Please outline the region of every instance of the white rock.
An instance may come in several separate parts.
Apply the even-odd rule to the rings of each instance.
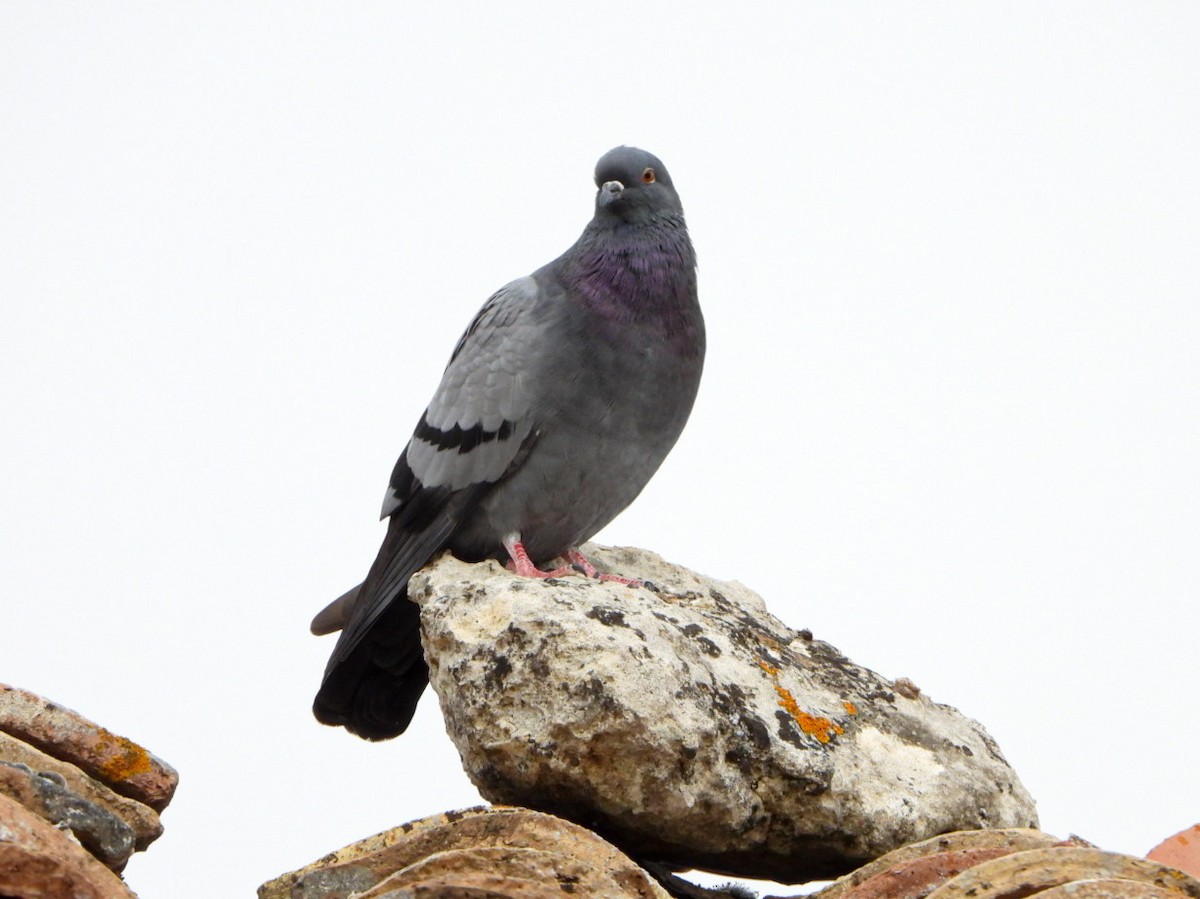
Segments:
[[[768,613],[762,599],[739,583],[710,580],[641,550],[587,548],[599,567],[652,582],[652,587],[633,588],[576,577],[542,581],[514,577],[496,563],[465,564],[448,555],[411,579],[410,597],[422,605],[422,626],[432,682],[465,768],[486,799],[545,810],[592,828],[638,859],[789,882],[832,877],[908,842],[963,828],[1037,826],[1033,802],[980,724],[851,662],[832,646],[791,630]]]

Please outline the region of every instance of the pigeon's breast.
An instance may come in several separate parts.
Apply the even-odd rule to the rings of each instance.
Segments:
[[[637,497],[679,437],[696,397],[704,357],[704,329],[695,295],[694,269],[674,297],[664,297],[660,291],[636,309],[610,297],[569,290],[555,299],[556,325],[543,331],[535,382],[539,385],[528,452],[516,468],[493,487],[455,539],[453,547],[469,555],[502,554],[501,540],[509,533],[518,532],[534,560],[546,560],[591,537]],[[645,319],[648,301],[660,314]]]

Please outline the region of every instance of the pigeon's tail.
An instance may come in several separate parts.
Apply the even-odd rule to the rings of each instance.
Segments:
[[[324,724],[344,727],[353,734],[368,740],[386,740],[403,733],[411,721],[419,699],[428,682],[428,670],[421,647],[418,606],[402,597],[386,608],[368,634],[343,658],[332,661],[313,704],[314,716]]]
[[[311,625],[314,634],[341,630],[313,706],[314,716],[323,723],[344,728],[367,740],[387,740],[406,731],[429,676],[420,639],[420,608],[407,597],[409,578],[445,545],[457,522],[454,498],[448,503],[442,493],[420,493],[391,518],[383,544],[362,585],[345,593],[316,616]],[[462,491],[459,501],[473,497],[475,493]],[[430,496],[440,500],[430,508]]]

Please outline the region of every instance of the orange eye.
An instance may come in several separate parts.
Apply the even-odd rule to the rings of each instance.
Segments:
[[[656,182],[656,176],[653,168],[647,167],[642,174],[642,181],[647,184]]]

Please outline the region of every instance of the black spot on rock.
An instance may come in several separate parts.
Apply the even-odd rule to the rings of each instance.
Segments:
[[[569,688],[569,694],[573,696],[583,698],[589,701],[598,708],[608,711],[612,711],[618,708],[618,704],[608,691],[604,683],[600,678],[593,676],[578,682]]]
[[[711,657],[719,657],[722,653],[720,647],[715,644],[712,640],[706,637],[700,637],[697,642],[705,653]]]
[[[775,712],[779,724],[778,731],[778,736],[782,739],[801,749],[809,748],[791,715],[782,709]]]
[[[623,612],[618,610],[599,606],[594,606],[586,613],[586,617],[594,619],[607,626],[628,627]]]
[[[507,676],[512,670],[512,666],[507,656],[501,655],[496,655],[484,676],[484,680],[487,686],[493,690],[501,688]]]
[[[745,714],[742,718],[742,724],[746,729],[756,750],[764,751],[770,747],[770,739],[768,730],[766,726],[761,720],[756,717]]]
[[[725,762],[735,766],[744,774],[749,774],[753,767],[752,762],[752,753],[741,747],[736,747],[726,751],[724,758]]]

